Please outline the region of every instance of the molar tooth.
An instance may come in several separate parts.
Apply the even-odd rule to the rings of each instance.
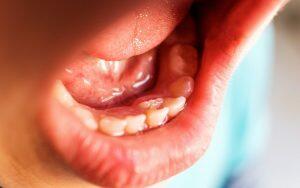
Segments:
[[[84,125],[92,130],[96,130],[98,126],[92,113],[85,109],[80,107],[74,107],[72,110],[79,119],[81,120]]]
[[[128,116],[126,117],[127,125],[125,129],[125,132],[129,134],[134,134],[138,132],[143,130],[145,127],[145,125],[146,115],[142,114],[134,116]]]
[[[175,81],[169,86],[169,91],[174,97],[178,97],[183,96],[187,98],[193,91],[194,85],[194,79],[192,77],[188,76],[184,76],[179,78]]]
[[[169,110],[168,114],[171,118],[172,117],[176,116],[179,112],[183,110],[186,102],[186,98],[181,96],[182,97],[174,98],[165,98],[163,105],[163,106],[168,108]]]
[[[167,117],[169,110],[167,107],[165,107],[161,109],[151,109],[147,110],[146,114],[147,116],[146,122],[149,127],[152,128],[162,125],[167,121]]]
[[[107,116],[100,119],[99,124],[99,129],[103,132],[111,136],[120,136],[124,134],[124,131],[127,124],[127,121],[124,119],[120,119],[115,117]]]
[[[147,109],[156,109],[160,107],[163,102],[163,98],[155,98],[157,99],[153,99],[146,101],[142,102],[138,105],[140,108]]]

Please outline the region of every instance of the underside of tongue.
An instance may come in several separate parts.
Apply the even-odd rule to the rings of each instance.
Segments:
[[[82,57],[78,58],[78,61],[66,68],[62,80],[67,89],[77,102],[92,107],[101,109],[126,103],[129,99],[138,95],[152,86],[154,79],[156,52],[154,49],[144,54],[130,58],[131,59],[120,61],[107,61],[86,55],[82,55]]]

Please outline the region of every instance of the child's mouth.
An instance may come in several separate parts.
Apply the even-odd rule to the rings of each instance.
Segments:
[[[172,30],[177,24],[177,28],[162,41],[161,36],[140,36],[139,40],[147,41],[147,37],[156,42],[146,42],[138,48],[132,47],[124,54],[120,49],[114,56],[103,51],[96,51],[99,41],[95,39],[97,43],[84,52],[77,62],[66,67],[59,81],[54,82],[53,91],[46,102],[41,115],[43,121],[42,130],[49,142],[66,163],[80,175],[92,182],[102,186],[122,187],[127,186],[143,186],[155,183],[178,173],[189,167],[202,156],[209,144],[222,102],[228,82],[239,60],[259,33],[286,1],[262,0],[235,0],[221,1],[196,1],[191,5],[190,12],[183,8],[177,21],[170,19],[164,23],[168,26],[160,31]],[[159,23],[147,18],[142,20],[143,28],[147,26],[157,31]],[[190,7],[191,1],[178,1],[182,7]],[[170,8],[176,6],[175,1]]]

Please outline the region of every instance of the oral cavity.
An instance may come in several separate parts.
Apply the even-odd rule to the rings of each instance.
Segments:
[[[183,110],[189,97],[193,91],[194,81],[193,77],[196,73],[193,69],[197,69],[197,54],[192,56],[178,57],[178,50],[174,50],[174,48],[189,49],[193,48],[194,52],[198,52],[192,46],[184,44],[178,44],[167,47],[169,53],[163,55],[168,56],[160,59],[165,61],[160,65],[160,71],[168,74],[160,74],[155,86],[152,90],[145,93],[145,95],[133,100],[130,105],[105,109],[100,110],[83,105],[74,100],[74,99],[64,86],[62,82],[58,81],[55,88],[55,95],[61,103],[69,108],[79,120],[87,127],[93,130],[98,131],[111,136],[119,136],[136,134],[146,130],[162,126],[175,117]],[[177,61],[181,66],[177,66],[173,59],[175,57],[181,61]],[[189,66],[195,67],[191,70]]]
[[[189,97],[192,93],[194,88],[194,78],[198,69],[198,52],[194,45],[194,38],[188,38],[181,35],[192,35],[195,33],[184,33],[175,31],[160,47],[128,61],[107,61],[90,57],[78,66],[66,69],[67,75],[62,81],[58,81],[54,89],[54,94],[60,103],[70,109],[79,121],[88,128],[94,131],[98,131],[109,136],[117,136],[132,135],[163,126],[174,118],[176,118],[185,107]],[[154,80],[154,62],[158,62],[158,77]],[[126,99],[124,103],[114,106],[110,104],[121,99]],[[92,72],[92,76],[82,74],[82,69]],[[142,91],[144,95],[138,95]],[[183,38],[188,40],[182,41]]]

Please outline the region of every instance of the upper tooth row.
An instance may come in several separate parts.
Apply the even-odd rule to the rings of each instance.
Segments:
[[[104,133],[113,136],[120,136],[126,134],[134,134],[147,128],[152,128],[163,125],[167,121],[169,117],[173,117],[177,115],[181,111],[182,111],[186,103],[186,97],[178,97],[176,98],[159,98],[140,103],[139,106],[145,110],[145,113],[137,115],[127,116],[124,118],[119,118],[111,116],[106,116],[100,119],[99,124],[99,129]]]

